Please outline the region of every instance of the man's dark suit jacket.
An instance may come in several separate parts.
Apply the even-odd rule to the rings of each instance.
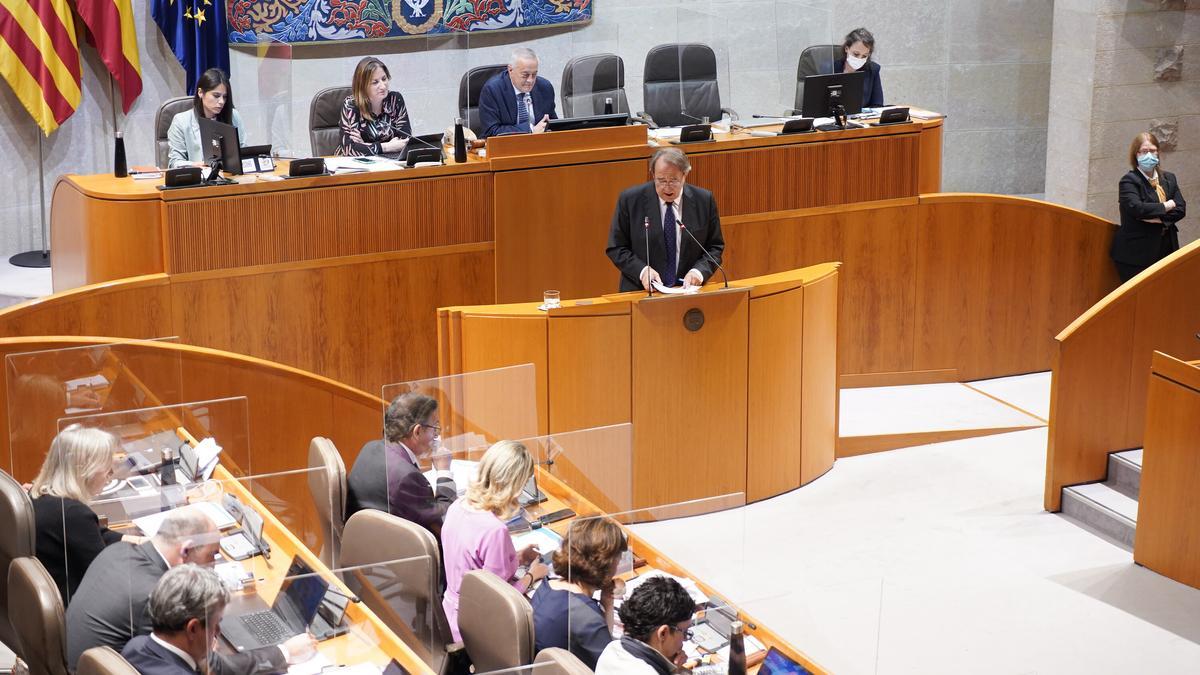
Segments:
[[[384,511],[418,524],[429,530],[440,540],[440,532],[447,510],[457,497],[457,487],[450,478],[438,478],[436,495],[421,470],[408,459],[407,453],[402,447],[389,461],[387,448],[383,440],[375,440],[367,443],[360,452],[347,478],[347,519],[359,510],[372,509]]]
[[[146,608],[151,593],[168,567],[150,540],[137,545],[126,542],[118,542],[104,549],[88,569],[66,612],[67,660],[73,671],[83,651],[93,647],[108,646],[119,652],[134,636],[150,634],[152,626]],[[275,646],[238,654],[214,655],[209,669],[213,674],[230,675],[246,673],[279,672],[287,669],[282,652]]]
[[[122,656],[142,675],[194,675],[199,672],[177,655],[151,639],[149,635],[139,635],[132,639],[121,652]]]
[[[516,95],[509,74],[505,71],[494,76],[485,83],[480,93],[479,106],[479,115],[484,138],[507,133],[528,133],[530,129],[517,126],[517,104]],[[554,87],[548,80],[539,76],[530,95],[533,103],[534,117],[530,121],[531,126],[540,121],[544,115],[549,115],[550,119],[557,119]]]
[[[640,273],[645,266],[646,234],[644,219],[650,218],[649,232],[651,265],[656,268],[666,264],[666,250],[659,199],[652,181],[623,191],[619,197],[612,221],[606,253],[621,273],[619,291],[641,290]],[[717,262],[721,262],[724,245],[716,203],[710,191],[685,183],[683,194],[682,223]],[[680,250],[678,264],[678,277],[682,277],[694,268],[707,280],[716,270],[703,251],[685,232],[679,232]],[[664,280],[664,285],[672,285],[675,280]]]
[[[1175,174],[1159,170],[1160,182],[1168,199],[1176,202],[1176,208],[1168,212],[1158,198],[1157,193],[1139,169],[1133,169],[1123,176],[1119,183],[1120,226],[1114,236],[1110,251],[1113,261],[1129,265],[1148,267],[1159,260],[1166,253],[1179,249],[1178,233],[1176,225],[1186,214],[1186,204],[1180,192]],[[1148,223],[1143,221],[1154,218],[1161,219],[1163,223]]]

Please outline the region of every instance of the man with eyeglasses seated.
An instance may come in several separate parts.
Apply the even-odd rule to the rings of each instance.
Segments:
[[[692,166],[684,152],[675,147],[657,149],[650,160],[651,181],[625,190],[619,197],[613,217],[606,254],[621,273],[619,291],[649,290],[655,281],[666,287],[702,285],[715,271],[722,258],[724,244],[716,202],[710,191],[685,183]]]
[[[675,672],[686,660],[683,645],[690,635],[695,602],[681,584],[669,577],[653,577],[641,584],[620,607],[619,613],[624,629],[624,637],[609,644],[601,654],[595,671],[597,675],[667,675]]]

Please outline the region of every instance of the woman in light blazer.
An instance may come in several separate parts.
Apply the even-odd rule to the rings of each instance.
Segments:
[[[172,120],[168,133],[169,149],[168,168],[203,164],[206,156],[202,147],[200,129],[197,120],[200,116],[234,126],[237,131],[240,146],[244,133],[240,116],[233,105],[231,88],[227,75],[220,69],[212,68],[205,71],[199,79],[193,101],[193,109],[177,113]]]

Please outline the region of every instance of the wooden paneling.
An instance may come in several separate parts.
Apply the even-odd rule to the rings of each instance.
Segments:
[[[173,323],[185,342],[272,360],[316,373],[376,394],[387,384],[436,376],[436,308],[471,298],[484,303],[492,297],[490,251],[481,245],[382,255],[357,262],[355,258],[341,259],[322,265],[300,264],[248,269],[238,273],[205,273],[173,276],[171,287],[174,309]]]
[[[0,336],[43,335],[100,335],[114,337],[145,338],[165,337],[173,334],[170,323],[171,303],[168,277],[163,273],[82,287],[4,308],[0,313]]]
[[[53,225],[50,229],[54,291],[61,291],[112,279],[163,272],[162,245],[160,214],[161,205],[158,200],[131,200],[89,196],[74,182],[64,177],[59,179],[55,185],[51,201]]]
[[[839,266],[838,274],[830,274],[804,287],[802,359],[802,411],[800,485],[805,485],[832,468],[835,458],[838,433],[839,401],[837,376],[838,326],[842,318],[839,313],[838,304],[841,275]]]
[[[1109,452],[1142,446],[1146,415],[1146,377],[1153,350],[1166,351],[1185,359],[1200,358],[1200,342],[1193,337],[1200,325],[1200,309],[1193,300],[1200,280],[1200,242],[1193,242],[1096,303],[1057,336],[1053,365],[1046,482],[1044,501],[1047,510],[1059,510],[1062,486],[1104,479]]]
[[[165,203],[166,272],[180,273],[491,241],[493,237],[490,176],[485,173],[432,179],[383,182],[282,192],[272,191],[236,196],[210,197]]]
[[[462,339],[462,373],[533,363],[536,388],[534,393],[537,415],[537,434],[547,433],[549,415],[547,375],[548,369],[548,346],[547,323],[544,317],[516,317],[464,316],[461,321]]]
[[[831,261],[841,261],[839,315],[843,318],[838,327],[838,369],[840,373],[912,371],[914,294],[917,236],[916,200],[904,200],[874,208],[862,205],[837,209],[821,209],[810,215],[785,215],[769,218],[741,218],[724,225],[728,271],[733,278],[746,278]]]
[[[922,128],[920,134],[918,182],[917,187],[919,193],[924,194],[937,193],[941,191],[942,159],[942,148],[943,140],[941,119],[934,122],[928,122]]]
[[[1137,563],[1186,585],[1200,589],[1200,496],[1195,488],[1200,482],[1200,422],[1200,370],[1159,353],[1154,355],[1153,374],[1149,376],[1144,434],[1144,448],[1134,549],[1134,558]]]
[[[794,489],[801,484],[801,452],[795,452],[795,443],[799,442],[802,448],[806,403],[803,394],[803,348],[807,327],[804,321],[805,289],[801,287],[749,301],[749,331],[746,450],[746,501],[756,501]]]
[[[634,504],[637,509],[746,491],[746,405],[749,294],[735,291],[678,298],[669,297],[639,302],[634,308],[632,324],[633,381],[647,385],[633,387],[634,461]],[[705,315],[704,327],[692,333],[683,326],[684,312],[699,307]],[[696,414],[682,414],[686,411],[704,411],[704,422],[698,425]]]
[[[549,408],[549,432],[553,433],[629,422],[631,418],[631,320],[628,312],[605,316],[577,317],[550,317],[549,324],[548,386],[551,404]]]
[[[540,300],[545,289],[559,290],[564,298],[590,297],[613,291],[618,287],[619,274],[605,254],[613,210],[620,192],[647,179],[646,163],[640,160],[495,173],[496,251],[497,266],[496,301],[502,303]]]
[[[1028,200],[997,201],[991,204],[922,199],[916,280],[915,355],[913,366],[917,370],[956,369],[961,379],[968,380],[1049,369],[1055,336],[1092,302],[1114,287],[1117,281],[1112,265],[1106,261],[1112,226],[1096,218],[1080,218],[1067,209],[1048,209]]]
[[[772,146],[750,150],[698,153],[691,156],[693,170],[688,179],[691,183],[713,191],[722,217],[913,196],[917,194],[917,177],[918,135],[914,133],[884,137]]]

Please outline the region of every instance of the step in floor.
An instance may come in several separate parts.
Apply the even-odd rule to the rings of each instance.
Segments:
[[[1110,454],[1108,460],[1106,484],[1128,497],[1135,500],[1139,498],[1140,490],[1141,468],[1141,455],[1142,451],[1140,449]]]
[[[1103,482],[1067,487],[1063,489],[1062,511],[1064,515],[1078,522],[1087,529],[1110,539],[1128,549],[1132,550],[1138,510],[1138,502]]]

